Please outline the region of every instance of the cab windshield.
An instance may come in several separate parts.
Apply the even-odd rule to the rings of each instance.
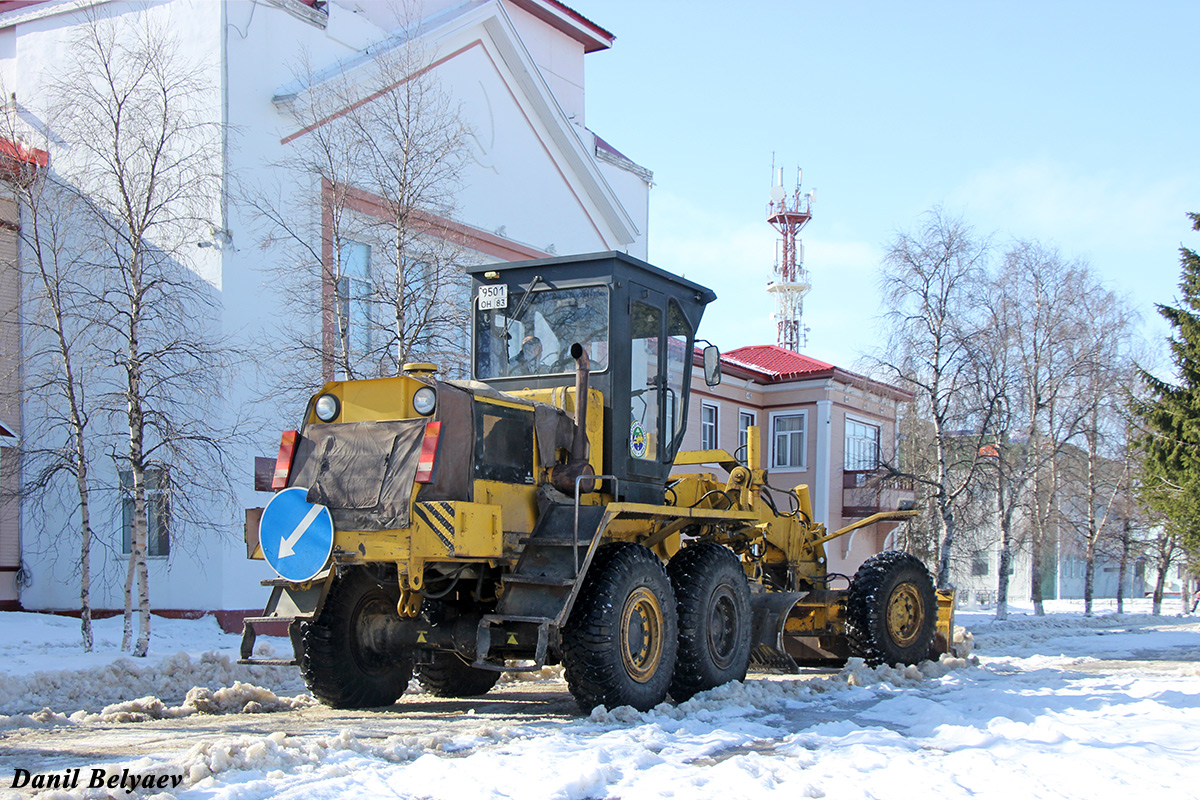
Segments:
[[[554,375],[574,372],[575,366],[569,350],[576,341],[584,346],[590,361],[590,372],[601,372],[608,368],[609,318],[609,291],[606,286],[563,289],[545,289],[508,296],[504,308],[477,309],[475,313],[474,377],[483,380],[534,375]]]

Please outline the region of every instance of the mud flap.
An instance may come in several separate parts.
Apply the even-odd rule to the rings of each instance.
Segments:
[[[937,590],[937,619],[930,656],[931,660],[937,660],[941,654],[946,653],[953,655],[952,649],[953,645],[955,604],[955,589]]]
[[[243,618],[243,636],[238,663],[256,665],[296,665],[303,656],[302,633],[301,627],[304,622],[314,619],[320,612],[332,581],[333,570],[325,570],[308,583],[297,585],[278,579],[263,581],[264,585],[272,586],[272,593],[262,616]],[[272,659],[254,658],[253,651],[258,632],[256,626],[269,625],[287,623],[287,632],[293,647],[294,659]]]
[[[751,595],[752,632],[751,637],[751,665],[767,669],[776,669],[794,672],[799,668],[796,662],[786,651],[784,641],[784,629],[791,610],[808,593],[802,592],[766,592]]]

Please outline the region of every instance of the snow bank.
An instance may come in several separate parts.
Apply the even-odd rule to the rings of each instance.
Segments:
[[[640,712],[627,705],[610,710],[601,705],[593,710],[588,718],[593,722],[607,724],[633,724],[667,719],[679,721],[693,718],[712,721],[722,716],[739,716],[773,712],[790,703],[803,702],[817,696],[850,688],[883,684],[896,687],[915,685],[928,680],[941,678],[953,671],[979,665],[976,658],[965,659],[944,655],[937,661],[926,661],[918,665],[900,667],[884,666],[870,667],[860,658],[851,658],[839,673],[825,677],[773,680],[749,679],[744,682],[732,682],[701,693],[680,704],[663,703],[646,712]]]
[[[156,696],[147,696],[106,706],[98,714],[80,710],[68,715],[54,711],[48,707],[32,714],[0,715],[0,730],[21,727],[91,723],[133,723],[159,719],[179,718],[199,714],[247,714],[300,709],[314,705],[318,702],[308,694],[281,698],[269,689],[238,681],[231,686],[213,690],[203,687],[194,687],[188,691],[183,703],[172,707]]]
[[[238,665],[231,657],[210,651],[194,658],[186,653],[179,653],[155,664],[139,665],[129,658],[121,657],[100,668],[38,672],[28,675],[0,674],[0,714],[26,713],[44,707],[97,711],[106,706],[134,697],[155,696],[169,703],[183,701],[194,687],[206,687],[214,690],[240,682],[266,685],[274,691],[303,690],[303,684],[295,668]]]

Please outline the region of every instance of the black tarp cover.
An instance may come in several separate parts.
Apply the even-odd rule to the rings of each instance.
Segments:
[[[309,488],[308,501],[328,506],[336,530],[376,531],[409,527],[409,511],[426,419],[347,423],[313,424],[305,427],[296,452],[289,485]]]

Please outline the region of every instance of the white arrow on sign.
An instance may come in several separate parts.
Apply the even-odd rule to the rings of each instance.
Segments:
[[[288,536],[282,538],[280,544],[278,557],[282,559],[293,555],[294,551],[293,547],[297,542],[309,526],[317,517],[320,513],[323,507],[319,505],[311,507],[305,516]]]

